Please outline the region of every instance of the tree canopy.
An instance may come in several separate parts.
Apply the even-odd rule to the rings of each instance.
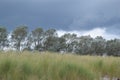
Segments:
[[[18,27],[17,27],[13,30],[11,34],[8,35],[8,32],[6,28],[4,27],[0,27],[0,49],[2,50],[7,47],[12,45],[13,43],[13,48],[14,48],[19,51],[22,51],[26,49],[29,50],[49,51],[60,52],[62,51],[66,53],[71,53],[83,55],[105,55],[103,54],[109,55],[120,56],[120,39],[107,40],[105,39],[101,36],[97,36],[96,38],[92,38],[90,35],[86,36],[81,36],[79,37],[75,34],[73,34],[67,33],[59,37],[55,29],[51,29],[45,30],[43,28],[39,27],[31,31],[28,31],[28,27],[23,25]],[[11,40],[9,40],[8,36],[11,36]]]

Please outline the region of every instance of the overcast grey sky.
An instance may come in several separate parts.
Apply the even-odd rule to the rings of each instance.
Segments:
[[[97,28],[106,30],[105,31],[105,33],[115,35],[117,36],[120,35],[120,0],[0,0],[0,25],[5,26],[10,29],[12,29],[20,25],[26,25],[31,29],[32,29],[36,27],[43,27],[44,29],[53,28],[58,29],[56,30],[73,31],[87,31],[94,30]]]

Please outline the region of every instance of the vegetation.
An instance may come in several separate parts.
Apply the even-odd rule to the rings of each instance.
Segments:
[[[6,28],[2,27],[0,27],[0,48],[2,51],[4,47],[7,46],[7,33],[8,35]]]
[[[100,80],[101,77],[107,76],[111,78],[111,79],[114,77],[119,78],[120,76],[120,58],[118,57],[106,57],[106,58],[98,56],[81,56],[69,54],[66,54],[62,55],[57,53],[43,52],[42,53],[35,51],[37,52],[29,52],[25,51],[21,53],[13,51],[9,52],[0,52],[0,80]]]
[[[73,53],[83,55],[107,55],[120,56],[120,39],[109,40],[105,40],[103,37],[99,36],[95,37],[97,38],[92,38],[92,37],[88,35],[89,36],[83,36],[77,37],[77,35],[76,34],[72,34],[68,33],[63,35],[64,36],[59,37],[55,29],[50,29],[46,30],[46,31],[41,28],[37,28],[33,30],[30,33],[27,26],[19,26],[10,33],[9,33],[5,27],[0,27],[0,50],[8,50],[13,49],[17,51],[22,51],[27,50],[32,51],[36,50],[41,51],[49,51],[56,52]]]

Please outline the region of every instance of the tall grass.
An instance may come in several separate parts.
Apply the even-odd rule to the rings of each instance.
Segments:
[[[114,77],[120,78],[120,58],[118,57],[108,57],[104,58],[99,56],[81,56],[69,54],[62,55],[55,53],[46,52],[42,53],[38,52],[33,53],[31,52],[24,52],[20,53],[16,52],[1,52],[0,55],[0,80],[99,80],[100,78],[101,77],[108,76],[112,79]]]

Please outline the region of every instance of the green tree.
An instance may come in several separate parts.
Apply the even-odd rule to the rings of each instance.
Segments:
[[[57,34],[55,29],[48,29],[45,33],[44,47],[44,49],[50,51],[54,51],[55,49],[54,48],[57,42],[58,35]]]
[[[8,45],[7,43],[7,39],[8,33],[6,28],[4,27],[0,27],[0,48],[2,51],[4,47]]]
[[[89,54],[91,54],[91,46],[93,39],[90,35],[86,36],[82,36],[79,38],[79,42],[77,48],[77,53],[80,54],[84,55]]]
[[[42,42],[44,38],[44,30],[41,28],[36,28],[36,29],[32,31],[31,35],[33,44],[34,44],[36,50],[38,50],[43,47],[43,42]]]
[[[107,43],[106,47],[106,51],[108,55],[120,56],[120,40],[119,39],[115,39],[113,40],[108,40]]]
[[[14,45],[15,48],[20,51],[24,43],[21,42],[24,42],[26,37],[27,37],[28,30],[26,29],[28,29],[27,26],[20,26],[16,28],[12,33],[12,38]]]
[[[92,54],[97,55],[103,55],[105,52],[106,45],[106,41],[103,37],[99,36],[97,36],[93,41],[91,46]]]
[[[66,40],[66,52],[74,52],[74,48],[76,47],[77,40],[77,36],[78,35],[74,34],[67,33],[66,35],[65,33],[62,37]]]
[[[64,51],[65,51],[66,47],[66,41],[63,37],[59,37],[56,39],[55,48],[57,52]]]

